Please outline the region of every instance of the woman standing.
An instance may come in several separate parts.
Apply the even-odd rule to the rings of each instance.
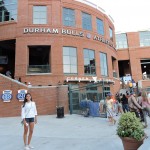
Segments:
[[[107,115],[109,120],[112,125],[116,123],[116,120],[112,117],[114,117],[114,102],[112,98],[111,99],[112,95],[111,93],[108,93],[106,99],[107,111]]]
[[[25,96],[22,108],[21,115],[23,120],[24,126],[24,132],[23,136],[25,148],[25,150],[33,149],[35,147],[30,146],[30,144],[33,132],[34,126],[35,123],[36,125],[37,121],[37,111],[36,107],[35,102],[32,101],[32,98],[30,93],[27,93]],[[29,134],[27,138],[28,131],[29,129]]]
[[[141,95],[142,97],[142,105],[144,118],[145,126],[146,129],[147,125],[147,121],[146,117],[147,113],[150,118],[150,102],[147,95],[146,91],[143,91]]]

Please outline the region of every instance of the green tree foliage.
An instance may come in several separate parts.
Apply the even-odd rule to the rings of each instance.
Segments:
[[[130,137],[135,139],[139,141],[143,138],[145,134],[144,131],[142,123],[141,123],[139,118],[136,117],[134,113],[128,112],[126,113],[125,113],[120,117],[117,129],[117,135],[119,135],[121,137]]]

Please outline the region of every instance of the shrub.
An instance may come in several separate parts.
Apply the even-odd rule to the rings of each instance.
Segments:
[[[127,112],[127,113],[122,114],[122,116],[120,117],[117,129],[117,135],[121,137],[128,137],[133,138],[139,141],[143,138],[145,134],[144,131],[142,123],[141,123],[139,118],[136,117],[135,113],[131,112]]]

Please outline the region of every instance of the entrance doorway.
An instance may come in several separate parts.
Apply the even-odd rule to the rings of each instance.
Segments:
[[[16,45],[15,47],[16,40],[14,39],[15,40],[10,40],[0,41],[0,73],[6,75],[6,72],[9,71],[10,71],[12,78],[14,78],[15,64],[15,49]]]
[[[101,100],[105,101],[106,96],[110,91],[110,87],[109,83],[92,83],[88,84],[84,86],[80,86],[77,84],[69,84],[69,103],[70,113],[73,114],[80,114],[81,110],[80,103],[82,100],[89,100],[95,102],[100,102]]]

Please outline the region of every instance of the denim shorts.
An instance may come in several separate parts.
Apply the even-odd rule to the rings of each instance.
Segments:
[[[25,118],[26,122],[29,123],[34,122],[34,118]]]

